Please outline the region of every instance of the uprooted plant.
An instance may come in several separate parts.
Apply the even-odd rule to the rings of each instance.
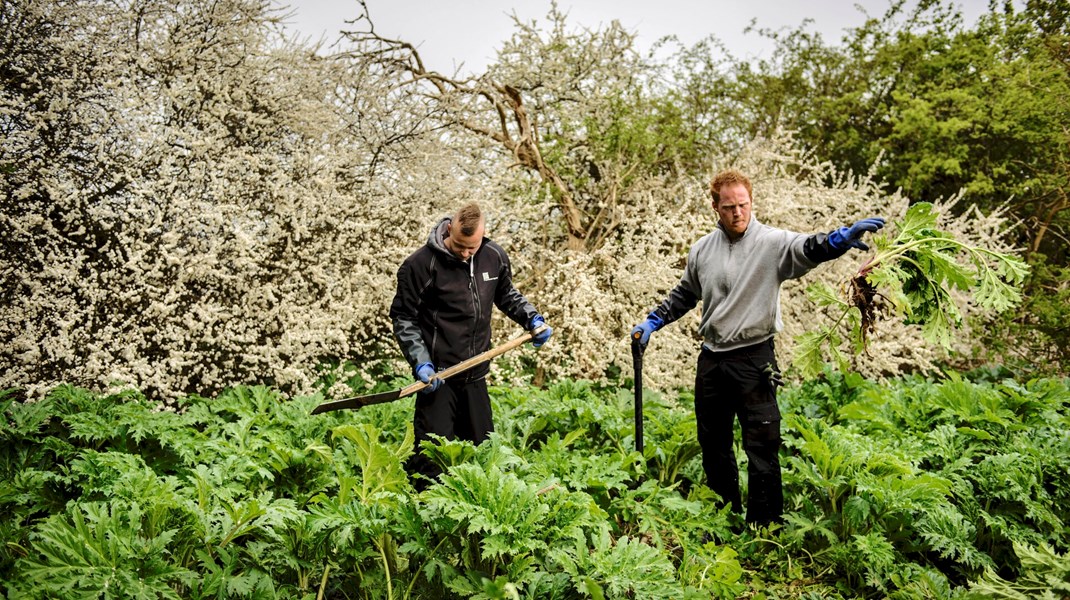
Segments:
[[[902,221],[897,222],[898,234],[893,238],[878,235],[872,239],[877,251],[842,287],[840,292],[823,283],[809,285],[806,291],[813,301],[837,315],[831,324],[798,336],[794,363],[806,377],[818,375],[825,361],[825,349],[842,368],[846,369],[846,358],[840,350],[844,329],[855,353],[865,352],[869,338],[881,317],[901,317],[906,324],[919,326],[925,339],[950,348],[952,331],[962,325],[962,312],[959,302],[969,301],[990,314],[1006,311],[1021,300],[1020,287],[1028,273],[1028,266],[1021,260],[1009,254],[968,244],[937,228],[937,214],[931,203],[917,203],[910,207]],[[965,294],[966,300],[956,301],[955,291]]]

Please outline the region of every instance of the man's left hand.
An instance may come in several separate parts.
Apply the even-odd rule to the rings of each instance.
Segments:
[[[553,331],[548,325],[543,332],[535,335],[532,339],[533,343],[533,347],[538,348],[547,342],[551,336]],[[541,315],[537,315],[532,318],[530,330],[534,330],[543,325],[545,325],[545,320]]]
[[[881,229],[885,224],[885,220],[880,217],[871,217],[856,222],[852,225],[848,227],[842,227],[830,233],[828,237],[829,245],[833,248],[839,250],[845,250],[851,248],[856,248],[864,251],[868,251],[869,247],[861,241],[862,235],[867,232],[873,233]]]

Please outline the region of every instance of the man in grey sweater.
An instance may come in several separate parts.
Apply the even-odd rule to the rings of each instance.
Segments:
[[[695,409],[703,466],[709,487],[737,512],[742,510],[736,459],[733,450],[733,423],[738,416],[741,426],[743,448],[748,458],[748,494],[746,522],[761,525],[782,520],[783,496],[778,455],[781,443],[779,411],[776,400],[776,386],[781,382],[774,351],[773,335],[782,329],[779,296],[782,282],[803,276],[820,263],[838,258],[852,248],[869,249],[860,239],[865,232],[877,232],[885,223],[881,217],[868,218],[826,234],[801,234],[770,227],[752,217],[752,187],[749,178],[733,168],[717,174],[711,183],[712,204],[719,217],[718,227],[692,245],[681,281],[649,316],[631,332],[644,347],[653,332],[680,318],[702,301],[702,313],[699,328],[703,341],[698,361],[695,388]]]

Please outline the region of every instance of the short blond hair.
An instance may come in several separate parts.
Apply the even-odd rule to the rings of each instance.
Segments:
[[[453,218],[453,223],[459,227],[460,234],[464,236],[470,236],[475,233],[483,219],[483,214],[478,204],[474,202],[471,202],[458,209]]]
[[[740,171],[736,169],[725,169],[715,175],[710,184],[710,193],[715,204],[719,203],[720,199],[720,190],[726,185],[742,183],[747,191],[749,196],[753,197],[751,180]]]

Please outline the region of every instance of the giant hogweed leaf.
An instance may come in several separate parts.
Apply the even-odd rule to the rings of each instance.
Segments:
[[[663,550],[679,546],[700,545],[698,541],[711,535],[727,539],[733,535],[730,528],[730,506],[721,506],[720,499],[715,492],[704,486],[695,486],[684,499],[674,486],[665,487],[652,480],[646,480],[638,488],[629,490],[613,500],[609,508],[616,534],[639,537]]]
[[[863,572],[867,584],[881,590],[885,590],[890,577],[898,568],[899,556],[893,544],[881,533],[872,531],[865,534],[857,534],[851,537],[850,544],[841,548],[846,551],[850,570]]]
[[[304,518],[303,513],[297,509],[295,502],[288,498],[274,498],[272,492],[265,492],[252,496],[242,490],[222,485],[218,467],[210,469],[201,465],[192,474],[193,501],[190,505],[190,510],[197,515],[196,536],[208,547],[223,548],[239,539],[264,539],[272,541],[287,533],[290,523]]]
[[[615,404],[598,397],[590,382],[579,382],[566,380],[555,383],[545,391],[523,398],[523,403],[517,406],[513,418],[520,422],[515,426],[522,431],[522,447],[532,447],[554,432],[564,437],[577,430],[585,430],[589,434],[575,441],[577,449],[587,449],[589,444],[597,441],[604,432],[616,431],[616,425],[625,421]],[[507,396],[506,400],[515,401]]]
[[[851,495],[843,504],[842,513],[841,517],[844,524],[848,525],[847,530],[852,531],[865,531],[869,529],[869,525],[876,508],[867,498],[866,494]]]
[[[485,469],[496,468],[503,472],[522,470],[525,465],[524,460],[518,455],[509,442],[503,439],[502,435],[497,432],[490,432],[488,439],[476,446],[475,462],[484,466]]]
[[[437,436],[432,436],[433,439],[422,441],[421,446],[422,451],[439,469],[446,470],[451,467],[472,462],[476,455],[476,448],[474,444],[465,440],[451,440]]]
[[[525,587],[525,598],[544,598],[551,599],[571,597],[572,588],[571,579],[567,573],[561,572],[549,572],[540,570],[532,573]]]
[[[953,598],[957,597],[947,577],[936,568],[924,568],[906,564],[901,573],[896,573],[891,576],[892,583],[896,586],[897,590],[889,595],[890,600],[913,600],[922,599]]]
[[[506,564],[530,558],[542,559],[553,549],[581,544],[591,532],[605,527],[606,514],[586,494],[567,491],[554,483],[531,484],[494,466],[487,467],[477,464],[464,464],[452,468],[442,476],[440,485],[433,486],[423,493],[427,508],[423,517],[437,529],[458,530],[478,541],[482,559]],[[511,571],[516,581],[525,580],[532,574]]]
[[[806,288],[806,295],[816,304],[821,307],[846,307],[847,303],[841,298],[839,293],[830,286],[822,282],[818,282]]]
[[[807,378],[820,375],[820,361],[815,358],[825,344],[832,341],[831,331],[845,328],[851,332],[850,339],[856,340],[854,352],[862,351],[867,334],[874,330],[882,305],[909,324],[918,325],[925,339],[945,347],[950,347],[952,331],[961,325],[962,313],[952,294],[953,289],[965,292],[982,308],[996,312],[1008,309],[1021,300],[1020,287],[1028,273],[1028,267],[1023,261],[1011,255],[963,243],[937,228],[937,215],[931,203],[913,204],[898,224],[898,233],[893,240],[881,235],[873,236],[876,253],[847,285],[847,302],[834,303],[828,297],[828,290],[815,287],[811,294],[820,306],[834,306],[833,324],[819,329],[820,335],[809,334],[798,339],[802,352],[794,364]],[[845,315],[852,308],[859,310],[860,320],[846,319]],[[839,344],[828,343],[830,349]]]
[[[1020,535],[1025,537],[1021,541],[1032,541],[1049,536],[1057,539],[1065,534],[1067,524],[1059,517],[1066,512],[1059,509],[1049,490],[1056,491],[1053,479],[1045,477],[1042,467],[1043,456],[1025,452],[1008,451],[988,456],[976,464],[971,473],[977,493],[987,499],[986,510],[990,518],[1003,517],[1005,525],[1021,531],[1021,534],[1007,533],[1013,540]]]
[[[64,416],[84,412],[95,412],[94,407],[100,403],[100,397],[87,389],[67,384],[61,384],[48,393],[48,397],[53,403],[56,414]]]
[[[1047,544],[1040,544],[1034,547],[1014,541],[1013,548],[1021,563],[1021,567],[1018,577],[1011,581],[1002,578],[991,569],[987,569],[980,580],[971,582],[968,599],[1000,598],[1019,600],[1062,600],[1070,595],[1070,553],[1059,554]]]
[[[384,492],[396,492],[408,489],[408,478],[401,462],[411,453],[414,441],[412,427],[408,428],[406,436],[398,445],[391,447],[380,440],[382,432],[375,425],[364,423],[356,425],[344,425],[336,428],[333,432],[332,437],[345,439],[352,443],[356,464],[360,470],[360,487],[356,492],[359,499],[366,503],[372,502],[375,497]]]
[[[802,443],[793,442],[799,449],[798,454],[788,457],[792,468],[786,476],[789,481],[803,484],[809,495],[833,521],[826,523],[815,517],[809,525],[800,521],[800,525],[818,532],[824,528],[843,540],[852,532],[898,528],[897,523],[909,523],[931,507],[948,504],[951,482],[927,473],[921,472],[893,445],[839,428],[823,426],[819,421],[804,421],[801,417],[791,416],[789,426],[803,437]]]
[[[790,525],[783,534],[784,538],[799,546],[803,545],[807,537],[820,538],[829,546],[840,543],[837,524],[833,519],[827,516],[819,516],[811,518],[798,511],[794,512],[787,512],[784,516],[786,522]]]
[[[848,364],[845,356],[840,348],[841,338],[835,326],[828,326],[804,333],[796,338],[796,349],[792,364],[802,372],[812,374],[820,373],[826,363],[831,362],[837,365],[840,372],[849,372]],[[856,309],[850,309],[847,314]]]
[[[1013,256],[966,244],[937,229],[937,215],[930,203],[918,203],[911,206],[899,228],[899,234],[889,243],[880,237],[875,240],[878,248],[877,254],[869,264],[871,277],[879,276],[880,270],[895,266],[893,272],[900,281],[911,283],[904,288],[916,294],[909,308],[911,318],[921,320],[921,315],[940,316],[931,304],[934,300],[952,314],[957,314],[957,308],[947,292],[949,288],[973,291],[972,297],[984,307],[996,310],[1008,309],[1020,300],[1019,287],[1028,274],[1028,267],[1024,262]]]
[[[991,568],[995,566],[990,556],[977,549],[976,528],[960,512],[950,505],[945,504],[931,507],[920,514],[920,518],[916,523],[917,531],[927,544],[943,558],[955,561],[965,566],[967,571],[978,571],[983,568]]]
[[[509,445],[501,442],[501,434],[497,432],[492,432],[487,440],[477,446],[470,441],[458,439],[450,440],[433,434],[430,440],[421,441],[422,452],[441,469],[445,471],[454,466],[469,463],[478,463],[489,469],[493,467],[503,471],[509,470],[520,465],[523,461]]]
[[[943,478],[927,473],[919,473],[906,466],[901,471],[880,473],[878,469],[874,469],[874,463],[878,463],[890,457],[878,454],[867,458],[865,475],[858,478],[857,492],[867,494],[880,508],[883,512],[901,512],[905,513],[920,512],[945,504],[951,489],[951,482]]]
[[[647,428],[650,442],[644,449],[645,456],[655,469],[658,482],[665,486],[672,486],[678,479],[680,473],[690,461],[701,454],[701,448],[698,441],[692,412],[681,410],[650,410]]]
[[[260,385],[256,386],[236,386],[227,390],[210,403],[212,411],[221,415],[230,415],[239,419],[270,415],[275,407],[281,400],[278,392],[266,386]]]
[[[0,429],[0,440],[5,452],[15,440],[35,440],[48,423],[49,418],[53,416],[55,408],[53,398],[47,397],[35,402],[16,402],[17,394],[15,389],[0,390],[0,413],[5,419],[5,426]]]
[[[802,436],[803,441],[798,445],[799,453],[788,458],[795,467],[794,475],[814,486],[817,495],[827,501],[831,512],[838,512],[838,500],[853,491],[855,482],[854,477],[862,466],[865,457],[854,448],[846,448],[829,428],[820,429],[818,422],[807,420],[800,416],[788,416],[787,425]]]
[[[160,409],[135,390],[125,390],[114,394],[100,395],[89,392],[73,394],[68,391],[54,394],[49,398],[68,398],[67,411],[63,416],[63,421],[68,429],[71,441],[82,442],[96,450],[117,450],[141,454],[146,462],[161,469],[169,469],[176,460],[176,454],[189,461],[193,457],[179,445],[172,448],[172,440],[190,435],[190,419],[185,415]],[[71,410],[75,405],[83,406],[82,410]]]
[[[934,235],[937,225],[937,216],[935,212],[931,210],[931,205],[925,205],[925,203],[918,203],[911,206],[908,210],[902,221],[899,223],[900,237],[907,239],[921,238]]]
[[[344,555],[358,561],[373,557],[378,554],[372,541],[374,537],[381,536],[388,532],[391,522],[389,518],[397,509],[383,505],[369,505],[355,500],[341,503],[333,499],[328,499],[312,507],[308,520],[308,528],[313,534],[317,543],[326,545],[329,549],[329,555],[334,556]],[[398,507],[410,504],[400,497]]]
[[[835,362],[842,372],[847,372],[847,361],[840,348],[842,338],[839,332],[844,329],[851,333],[852,344],[857,352],[861,350],[863,342],[860,326],[861,315],[857,308],[845,302],[833,288],[821,282],[817,282],[807,287],[806,292],[808,297],[820,307],[830,308],[841,316],[832,324],[821,326],[813,330],[799,335],[796,339],[796,348],[794,354],[794,365],[805,373],[819,373],[827,361]],[[827,359],[826,352],[831,356]]]
[[[1033,426],[1050,424],[1059,419],[1059,412],[1070,400],[1070,390],[1067,386],[1068,381],[1056,379],[1030,380],[1023,383],[1010,380],[1003,381],[996,387],[1002,396],[1004,405],[1014,411],[1023,424]],[[1062,420],[1070,419],[1070,415],[1063,415]]]
[[[706,595],[700,595],[696,589],[692,597],[699,598],[711,597],[728,600],[742,597],[749,587],[740,582],[745,572],[739,562],[738,553],[728,545],[720,546],[711,542],[705,544],[693,551],[685,554],[679,568],[678,575],[681,582],[700,589]]]
[[[674,566],[665,554],[635,538],[625,536],[610,545],[604,536],[587,559],[586,573],[578,583],[589,589],[593,588],[608,598],[673,598],[682,596],[681,584],[676,578]]]
[[[68,514],[55,515],[44,521],[31,535],[32,543],[26,558],[19,561],[18,570],[21,576],[47,597],[76,599],[85,598],[143,599],[180,598],[173,586],[192,579],[193,574],[171,563],[167,555],[175,532],[167,531],[148,536],[140,529],[141,508],[136,504],[120,502],[74,505]]]
[[[631,479],[631,475],[620,455],[613,453],[593,454],[575,451],[571,446],[570,435],[563,441],[555,431],[542,444],[537,452],[529,453],[528,462],[531,474],[543,479],[557,479],[570,489],[582,491],[596,496],[607,497],[613,492],[624,490]]]
[[[272,593],[274,586],[272,575],[251,565],[247,553],[239,547],[217,549],[213,552],[198,550],[195,554],[198,560],[196,578],[190,582],[187,597],[195,600],[243,598],[277,598],[276,594]]]
[[[477,570],[470,570],[462,576],[454,576],[444,580],[445,586],[458,597],[476,600],[521,600],[516,584],[509,580],[507,576],[500,576],[493,580],[486,577],[484,573]]]
[[[982,386],[966,381],[960,376],[954,373],[949,373],[946,380],[935,387],[928,398],[932,406],[941,410],[945,421],[958,424],[960,432],[980,440],[986,439],[996,442],[1003,439],[1009,433],[1025,429],[1018,415],[1010,408],[1004,405],[1003,395],[997,390],[989,386]]]
[[[804,333],[795,338],[795,350],[792,364],[804,374],[820,373],[826,361],[824,347],[827,341],[831,351],[838,352],[839,339],[832,327],[823,327],[818,329]]]
[[[394,526],[392,530],[400,540],[405,540],[397,551],[409,557],[410,571],[414,574],[418,572],[428,581],[446,581],[459,576],[455,561],[456,555],[460,552],[461,538],[458,534],[458,524],[422,502],[417,503],[414,496],[406,496],[400,499],[398,506],[391,509],[391,517]]]
[[[179,481],[173,477],[162,477],[147,466],[141,456],[122,452],[98,452],[91,450],[83,450],[78,458],[70,462],[69,481],[81,487],[81,500],[121,498],[133,502],[143,501],[151,499],[154,503],[177,507],[181,502],[179,498]]]
[[[538,486],[528,484],[510,473],[504,473],[495,468],[485,470],[480,465],[463,464],[452,468],[441,477],[442,485],[430,487],[425,496],[429,507],[458,523],[468,532],[482,536],[481,548],[484,559],[495,559],[547,549],[546,533],[544,527],[550,507],[540,499]]]

